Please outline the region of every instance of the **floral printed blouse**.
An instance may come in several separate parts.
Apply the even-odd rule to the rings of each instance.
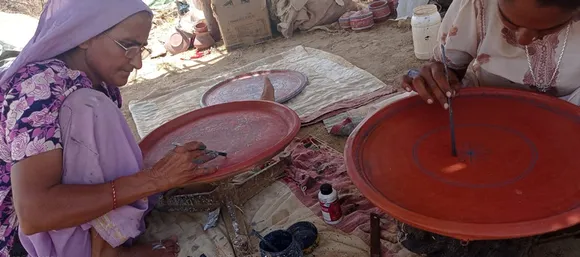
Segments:
[[[22,68],[4,85],[0,86],[0,100],[2,104],[0,115],[0,154],[0,257],[8,257],[13,244],[18,226],[18,222],[13,204],[10,177],[11,167],[25,158],[56,149],[62,148],[60,130],[58,121],[59,111],[66,97],[76,90],[82,88],[92,88],[93,84],[85,74],[79,71],[70,69],[60,60],[54,59],[30,64]],[[120,108],[121,104],[119,88],[103,86],[101,91],[109,96]]]

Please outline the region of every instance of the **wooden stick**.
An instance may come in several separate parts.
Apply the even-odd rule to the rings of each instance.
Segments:
[[[374,213],[371,213],[370,217],[371,229],[371,241],[370,245],[371,249],[371,257],[380,257],[381,255],[381,245],[380,240],[381,236],[380,227],[380,219],[378,215]]]

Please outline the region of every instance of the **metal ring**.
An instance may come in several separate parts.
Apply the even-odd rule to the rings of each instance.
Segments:
[[[152,246],[152,250],[157,250],[166,249],[166,247],[162,244],[161,239],[159,243],[153,243]]]

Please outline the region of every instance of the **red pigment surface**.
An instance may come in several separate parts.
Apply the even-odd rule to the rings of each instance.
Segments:
[[[448,111],[426,104],[417,96],[402,100],[384,108],[368,118],[348,140],[345,154],[349,174],[355,184],[368,199],[389,214],[402,221],[428,231],[467,240],[488,239],[501,239],[542,234],[571,226],[580,223],[580,160],[577,156],[580,140],[580,108],[558,99],[538,94],[510,90],[478,88],[461,91],[461,95],[453,100],[458,158],[451,155]]]
[[[227,157],[219,157],[205,165],[219,167],[218,172],[199,179],[198,182],[209,182],[232,176],[274,156],[285,148],[297,134],[300,127],[300,120],[294,111],[282,105],[276,103],[263,101],[247,101],[245,102],[236,102],[212,106],[193,111],[163,125],[144,138],[140,145],[143,152],[145,166],[150,167],[174,148],[173,143],[185,143],[193,141],[203,142],[208,149],[227,153]]]

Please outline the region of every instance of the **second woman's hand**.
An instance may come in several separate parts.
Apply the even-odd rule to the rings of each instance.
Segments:
[[[407,91],[415,91],[429,104],[438,103],[447,110],[447,98],[455,96],[460,88],[460,81],[456,74],[453,70],[449,69],[449,80],[448,82],[443,63],[439,62],[430,62],[422,67],[419,71],[419,75],[411,76],[407,74],[403,76],[401,87]]]
[[[202,167],[204,163],[208,162],[216,158],[218,156],[214,152],[206,150],[206,146],[202,143],[198,142],[192,142],[177,146],[164,157],[155,164],[149,171],[151,176],[158,181],[161,188],[164,191],[177,187],[183,186],[192,182],[198,178],[213,173],[218,169],[209,167]]]

